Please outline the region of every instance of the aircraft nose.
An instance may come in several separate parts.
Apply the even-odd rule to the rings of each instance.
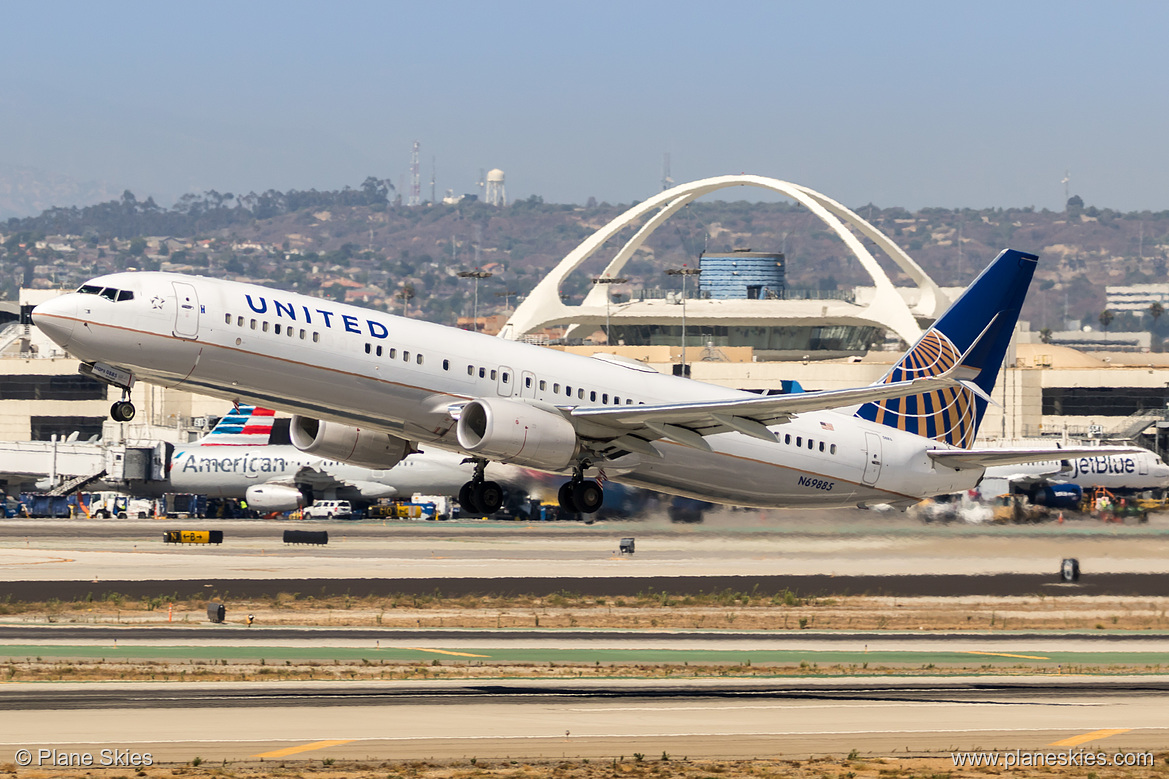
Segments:
[[[33,323],[52,340],[63,347],[67,347],[70,343],[76,322],[77,302],[74,294],[67,294],[41,303],[34,308],[31,314]]]

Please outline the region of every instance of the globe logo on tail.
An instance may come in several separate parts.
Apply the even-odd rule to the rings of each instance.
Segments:
[[[879,423],[955,446],[967,448],[972,444],[977,427],[977,398],[974,392],[962,386],[955,386],[904,397],[866,404],[857,415]],[[961,357],[961,353],[947,337],[936,329],[931,329],[918,343],[886,376],[883,384],[940,375],[953,368]]]

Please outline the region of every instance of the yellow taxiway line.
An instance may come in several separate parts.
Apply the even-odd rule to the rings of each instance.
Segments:
[[[413,651],[425,652],[439,654],[464,657],[483,658],[488,658],[491,656],[444,650],[413,647],[406,647],[406,649]]]
[[[995,656],[1015,658],[1026,659],[1045,660],[1049,660],[1049,657],[1005,653],[978,651],[966,651],[965,653],[969,654],[991,656]]]
[[[1062,746],[1073,747],[1090,741],[1097,740],[1128,732],[1132,729],[1128,728],[1122,728],[1120,729],[1109,729],[1099,730],[1065,739],[1053,743],[1048,746]]]
[[[353,742],[353,739],[345,739],[343,740],[332,740],[320,741],[269,752],[253,755],[254,758],[278,758],[300,753],[317,750]]]

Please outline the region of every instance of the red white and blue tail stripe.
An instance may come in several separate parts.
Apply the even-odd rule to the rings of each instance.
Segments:
[[[239,405],[223,416],[212,430],[196,443],[201,446],[248,446],[267,445],[271,435],[275,414],[273,410],[244,405]]]

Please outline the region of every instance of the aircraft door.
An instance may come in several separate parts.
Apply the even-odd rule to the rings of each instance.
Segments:
[[[536,394],[536,387],[537,381],[533,373],[529,371],[525,371],[521,374],[520,383],[520,393],[522,397],[535,398]]]
[[[1138,475],[1145,476],[1149,475],[1149,462],[1151,458],[1151,455],[1142,452],[1136,456],[1138,471]]]
[[[200,310],[197,293],[193,285],[183,282],[172,282],[176,297],[176,315],[174,329],[174,333],[177,337],[191,339],[197,338],[199,325],[199,314]]]
[[[865,484],[875,485],[880,475],[882,458],[882,443],[879,435],[872,432],[865,432],[866,439],[867,459],[862,479]]]
[[[500,366],[497,387],[497,394],[502,397],[510,397],[515,393],[514,388],[517,382],[514,372],[510,367],[504,366]]]

